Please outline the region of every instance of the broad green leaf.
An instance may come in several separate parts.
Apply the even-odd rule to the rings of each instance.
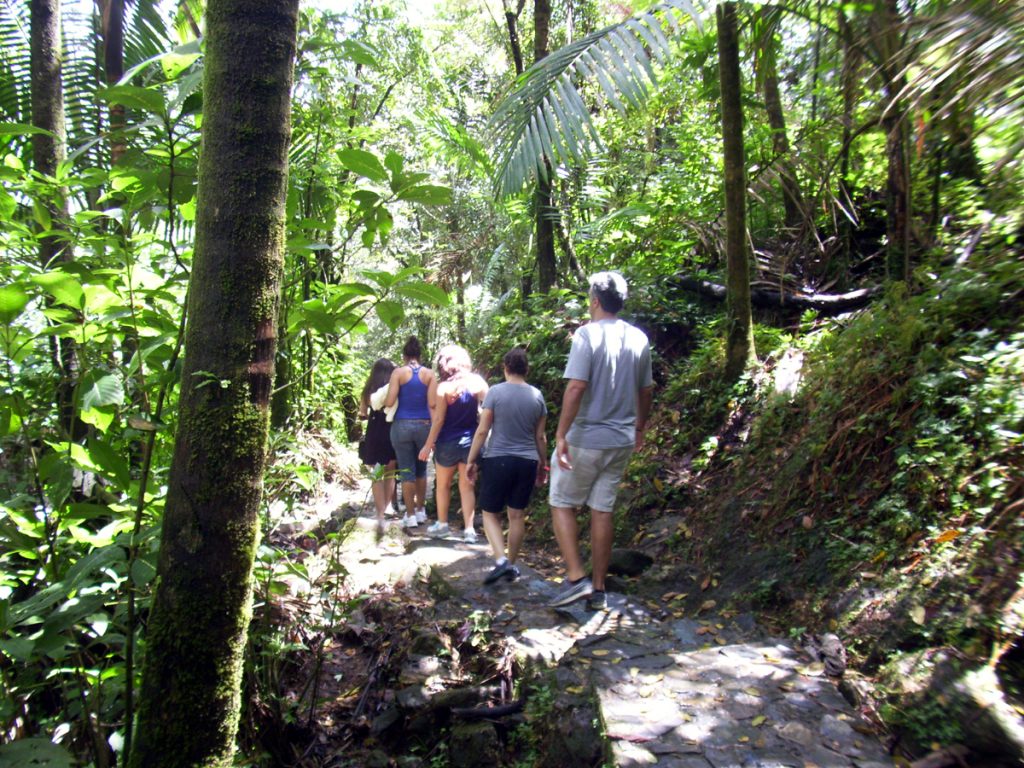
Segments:
[[[97,314],[102,313],[113,307],[122,308],[125,310],[124,316],[128,316],[128,312],[121,297],[102,284],[84,285],[85,303],[84,307],[87,312]]]
[[[128,85],[116,85],[99,91],[99,96],[111,104],[120,104],[127,107],[162,116],[167,112],[163,96],[160,92],[154,89]]]
[[[416,172],[414,173],[397,175],[392,178],[391,183],[391,187],[392,191],[399,194],[404,190],[414,186],[431,177],[429,173]]]
[[[30,299],[29,295],[19,286],[10,284],[8,285],[0,286],[0,322],[8,324],[21,314]]]
[[[423,282],[406,282],[395,286],[394,291],[405,297],[424,304],[443,307],[448,306],[450,302],[448,294],[438,286]]]
[[[376,155],[368,151],[352,148],[339,151],[339,159],[345,167],[359,175],[378,182],[386,182],[388,177],[386,170]]]
[[[333,334],[336,322],[333,313],[329,312],[321,299],[312,299],[303,303],[298,318],[289,330],[297,330],[301,328],[312,328],[321,334]]]
[[[353,199],[357,201],[361,207],[368,209],[371,208],[381,199],[379,194],[369,190],[356,190],[352,195]]]
[[[73,484],[73,468],[63,455],[51,453],[42,457],[39,462],[40,475],[45,487],[46,495],[54,509],[61,507],[70,495]]]
[[[82,421],[95,427],[102,433],[106,433],[110,426],[113,422],[116,415],[110,408],[91,408],[80,411],[79,417]]]
[[[164,74],[167,79],[171,80],[177,77],[195,62],[199,57],[198,51],[185,54],[173,51],[166,54],[161,58],[160,63]]]
[[[376,69],[379,66],[376,58],[377,51],[369,45],[360,41],[351,39],[347,39],[342,42],[342,48],[344,57],[358,64]]]
[[[430,205],[437,205],[446,204],[451,202],[452,192],[450,188],[436,185],[417,185],[403,190],[397,194],[398,199],[410,202],[415,202]]]
[[[7,656],[12,660],[16,662],[23,662],[29,660],[34,649],[35,643],[26,637],[18,636],[0,640],[0,652]],[[5,763],[2,750],[0,750],[0,766],[7,765],[15,765],[11,763]]]
[[[131,577],[134,584],[138,587],[143,587],[147,585],[152,581],[156,574],[156,569],[153,563],[142,557],[140,557],[132,563],[131,570]]]
[[[21,418],[13,408],[6,405],[0,408],[0,436],[5,436],[17,433],[20,430],[22,422]]]
[[[14,741],[0,746],[0,768],[13,768],[17,766],[30,766],[34,768],[71,768],[75,765],[72,756],[62,747],[43,737],[32,737]]]
[[[52,223],[51,215],[49,209],[39,200],[33,200],[33,218],[43,230],[47,230],[51,229]]]
[[[86,410],[109,405],[121,405],[124,401],[124,389],[122,381],[119,375],[92,368],[82,376],[79,385],[79,396],[82,409]]]
[[[17,205],[15,199],[8,193],[4,189],[0,188],[0,216],[5,220],[10,220],[14,215]]]
[[[130,471],[128,463],[109,443],[99,439],[93,438],[88,441],[88,449],[93,462],[108,479],[115,481],[120,490],[128,491],[131,481]]]
[[[360,274],[369,280],[376,283],[386,290],[390,288],[395,282],[398,277],[392,273],[381,270],[362,270]]]
[[[384,163],[385,167],[391,172],[393,180],[401,177],[404,164],[404,158],[393,150],[389,150],[385,156]]]
[[[74,592],[87,578],[108,567],[125,559],[125,552],[121,546],[112,545],[101,549],[97,549],[78,559],[62,579],[50,585],[28,598],[11,606],[10,617],[12,624],[18,624],[34,617],[41,617],[50,613],[49,609],[55,604]]]
[[[76,309],[82,309],[84,305],[84,289],[77,278],[65,272],[58,270],[32,276],[32,281],[39,285],[58,302]]]
[[[368,226],[363,232],[361,236],[361,241],[364,247],[368,248],[372,248],[376,237],[376,229],[372,227]]]
[[[375,217],[376,228],[383,243],[392,230],[394,221],[390,213],[387,209],[382,207],[377,210]]]
[[[68,525],[67,529],[73,541],[81,543],[86,543],[94,547],[104,547],[113,544],[120,535],[134,527],[132,518],[124,517],[116,519],[94,532],[86,528],[75,525]]]
[[[0,123],[0,135],[12,136],[35,135],[46,135],[51,136],[53,135],[51,131],[28,124],[5,122]]]
[[[379,302],[375,305],[375,309],[379,318],[392,330],[396,330],[398,326],[404,318],[404,309],[399,302],[384,300]]]

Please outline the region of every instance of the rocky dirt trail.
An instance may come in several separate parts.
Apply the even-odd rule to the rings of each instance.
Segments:
[[[813,658],[791,640],[769,637],[759,629],[756,616],[703,613],[692,617],[655,609],[658,602],[612,593],[607,611],[592,613],[580,603],[557,611],[545,606],[558,589],[554,553],[531,553],[518,580],[484,587],[483,579],[493,564],[486,543],[465,544],[454,530],[451,538],[431,539],[422,527],[405,532],[392,519],[383,537],[377,536],[364,485],[341,490],[319,505],[321,520],[345,532],[336,543],[321,546],[321,567],[343,571],[345,593],[361,603],[325,643],[316,690],[325,703],[318,709],[320,747],[307,751],[308,765],[431,766],[531,765],[702,768],[880,768],[894,765],[869,721],[850,705],[820,659]],[[535,732],[524,746],[524,727]]]

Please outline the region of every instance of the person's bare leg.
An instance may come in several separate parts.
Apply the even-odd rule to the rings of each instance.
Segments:
[[[415,480],[414,489],[414,499],[415,497],[414,509],[421,509],[425,508],[425,504],[427,484],[427,478],[425,474],[423,477],[420,477]]]
[[[507,510],[509,521],[508,544],[508,559],[513,565],[516,561],[523,541],[525,537],[525,510],[508,508]]]
[[[388,502],[387,496],[388,492],[388,485],[391,481],[386,479],[373,481],[371,487],[377,519],[383,520],[385,510],[387,506]]]
[[[442,523],[448,523],[450,503],[451,499],[451,484],[456,467],[446,467],[435,463],[435,476],[436,480],[435,491],[435,499],[438,517],[438,521]]]
[[[415,480],[409,481],[402,480],[402,498],[406,508],[406,516],[413,517],[415,512],[415,497],[417,484]]]
[[[387,464],[385,468],[386,486],[386,491],[385,508],[390,505],[392,508],[397,509],[395,504],[397,492],[397,480],[395,475],[396,469],[396,461],[393,460]]]
[[[576,509],[571,507],[552,507],[552,524],[562,557],[567,569],[567,579],[575,581],[585,576],[585,572],[579,555],[578,532],[578,524],[576,518]]]
[[[461,508],[465,530],[473,530],[476,503],[475,486],[466,476],[467,464],[463,462],[457,465],[458,473],[458,479]]]
[[[497,561],[505,557],[505,546],[504,535],[500,515],[495,513],[483,511],[483,527],[485,535],[491,547],[494,558]]]
[[[595,591],[605,591],[605,578],[607,574],[611,556],[614,532],[613,517],[611,512],[591,509],[590,515],[591,521],[591,539],[592,583]]]

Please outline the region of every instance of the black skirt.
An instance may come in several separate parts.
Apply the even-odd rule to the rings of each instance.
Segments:
[[[377,464],[385,465],[397,459],[390,439],[390,429],[391,425],[386,419],[384,411],[371,410],[364,439],[359,443],[359,456],[363,463],[369,466]]]

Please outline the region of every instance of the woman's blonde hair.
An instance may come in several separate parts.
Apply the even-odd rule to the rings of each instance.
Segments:
[[[449,381],[471,372],[472,366],[470,356],[467,350],[460,346],[452,344],[443,347],[438,351],[435,361],[435,367],[440,382]]]

